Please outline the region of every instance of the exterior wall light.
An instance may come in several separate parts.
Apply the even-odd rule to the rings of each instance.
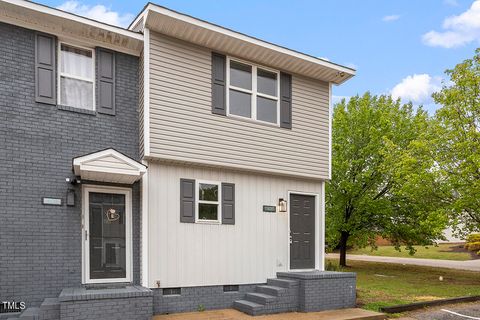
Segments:
[[[287,201],[285,199],[281,198],[280,197],[278,204],[278,208],[279,212],[287,212]]]

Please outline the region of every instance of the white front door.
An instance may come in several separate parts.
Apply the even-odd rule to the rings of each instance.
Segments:
[[[131,189],[101,186],[84,186],[82,199],[83,215],[83,233],[82,237],[83,265],[83,283],[90,283],[132,282],[132,204]]]

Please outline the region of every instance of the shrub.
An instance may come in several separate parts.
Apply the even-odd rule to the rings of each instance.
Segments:
[[[325,270],[328,271],[343,271],[343,269],[336,263],[331,262],[333,261],[327,261],[325,266]]]
[[[470,251],[479,251],[480,249],[480,240],[479,242],[475,242],[467,243],[465,246],[466,249]]]
[[[468,234],[466,241],[468,242],[466,243],[480,242],[480,233],[474,233],[469,235]]]

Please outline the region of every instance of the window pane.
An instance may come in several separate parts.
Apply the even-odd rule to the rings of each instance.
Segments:
[[[277,123],[277,101],[261,97],[257,97],[257,119],[260,120],[269,122],[273,123]]]
[[[233,61],[230,61],[230,84],[234,86],[250,90],[252,89],[252,67],[250,66]]]
[[[84,78],[88,79],[93,80],[93,67],[92,52],[89,50],[85,50],[61,44],[61,72],[70,75]]]
[[[245,93],[230,89],[229,102],[229,112],[232,114],[250,118],[251,116],[251,94]]]
[[[93,110],[93,83],[69,78],[61,77],[60,81],[61,99],[61,104],[67,106],[91,110]]]
[[[212,201],[218,201],[218,185],[214,184],[208,184],[200,183],[199,186],[199,200]]]
[[[216,204],[211,204],[199,203],[199,219],[202,220],[217,220],[218,218],[218,205]]]
[[[267,71],[260,69],[258,69],[257,76],[257,82],[258,92],[265,94],[267,94],[273,96],[277,96],[277,75],[278,74]]]

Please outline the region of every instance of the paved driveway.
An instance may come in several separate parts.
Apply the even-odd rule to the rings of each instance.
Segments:
[[[397,320],[411,320],[465,320],[480,320],[480,302],[475,303],[441,306],[431,310],[425,311],[424,310],[411,313],[408,318],[401,318]]]
[[[461,261],[448,260],[430,259],[411,258],[389,257],[376,256],[362,255],[347,255],[347,264],[349,260],[354,260],[367,261],[389,263],[415,265],[436,267],[445,268],[465,270],[476,271],[480,271],[480,259],[475,260]],[[326,254],[327,258],[334,258],[338,259],[339,255],[337,254]]]

